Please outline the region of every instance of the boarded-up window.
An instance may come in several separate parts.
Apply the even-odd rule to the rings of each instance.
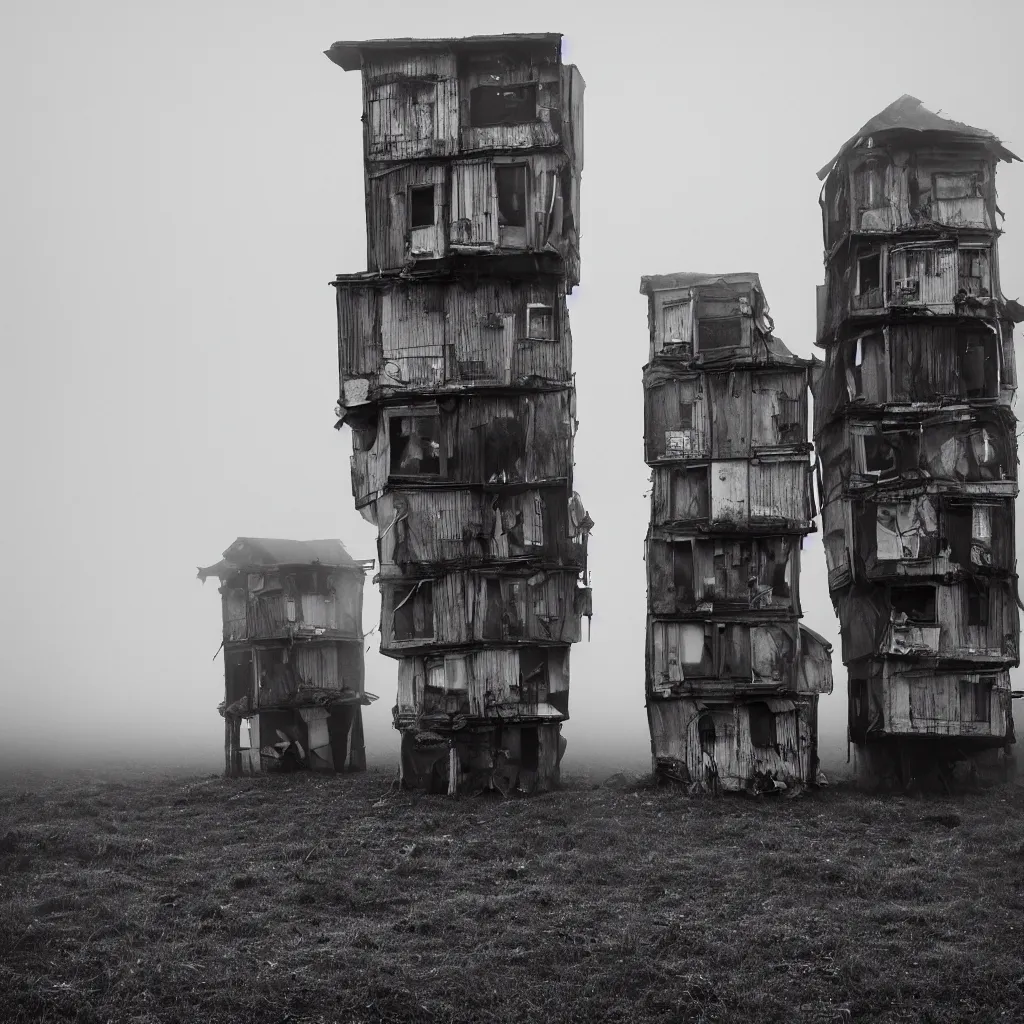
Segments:
[[[981,195],[979,175],[975,173],[967,174],[934,174],[934,197],[939,200],[945,200],[977,197]]]
[[[989,297],[991,293],[990,288],[989,255],[987,250],[967,248],[962,248],[959,253],[958,290],[972,297]]]
[[[987,585],[974,580],[969,580],[964,583],[966,598],[967,610],[967,622],[969,626],[986,627],[989,623],[989,589]]]
[[[661,312],[661,334],[662,348],[665,354],[686,357],[693,354],[692,331],[691,302],[688,300],[683,302],[665,303]]]
[[[432,582],[422,581],[413,585],[396,587],[393,593],[393,606],[394,640],[399,641],[433,638],[434,632],[432,590]]]
[[[771,748],[777,744],[775,715],[764,702],[757,702],[747,706],[751,740],[752,746],[760,748]]]
[[[442,448],[440,418],[435,414],[413,414],[393,413],[389,419],[390,469],[391,475],[440,475],[445,467]]]
[[[519,227],[524,228],[526,224],[526,167],[522,165],[496,166],[495,173],[498,208],[498,226]]]
[[[960,717],[962,722],[975,722],[988,723],[991,719],[991,683],[968,680],[961,680],[959,684],[960,706]]]
[[[527,307],[527,336],[529,340],[550,341],[554,340],[554,320],[552,307],[546,305],[530,303]]]
[[[435,219],[434,185],[411,186],[409,203],[410,219],[410,228],[416,228],[434,226]]]
[[[475,127],[524,124],[537,120],[536,84],[531,83],[515,86],[479,86],[470,91],[470,126]]]
[[[936,622],[936,591],[934,586],[920,585],[901,587],[893,587],[890,591],[891,608],[898,614],[906,614],[908,621],[927,624]]]

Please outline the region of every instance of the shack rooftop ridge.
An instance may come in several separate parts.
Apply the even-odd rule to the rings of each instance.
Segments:
[[[520,46],[528,44],[557,46],[560,55],[562,33],[509,33],[505,34],[458,37],[408,37],[337,41],[324,53],[333,62],[346,71],[361,69],[363,51],[378,51],[472,49],[496,48],[504,46]]]

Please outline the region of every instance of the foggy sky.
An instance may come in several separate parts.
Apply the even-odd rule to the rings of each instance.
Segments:
[[[34,2],[6,7],[0,39],[5,133],[2,280],[5,576],[0,676],[3,750],[42,760],[68,750],[222,758],[220,605],[216,582],[198,583],[194,567],[213,563],[237,536],[340,537],[357,559],[375,556],[375,530],[353,509],[349,478],[350,434],[332,430],[338,390],[333,275],[365,269],[360,77],[332,65],[322,53],[335,39],[554,31],[564,33],[563,60],[579,65],[586,82],[580,285],[569,299],[578,393],[575,484],[596,524],[589,548],[595,611],[592,638],[573,647],[567,767],[589,757],[641,768],[650,756],[644,707],[645,533],[649,515],[648,470],[643,461],[641,368],[647,356],[646,300],[638,292],[640,275],[678,271],[759,272],[780,337],[799,356],[812,355],[816,286],[823,278],[817,171],[869,117],[906,92],[945,115],[990,130],[1024,154],[1024,110],[1018,60],[1022,6],[884,3],[578,4],[520,0],[519,4],[267,2]],[[845,679],[819,535],[804,544],[801,587],[806,623],[834,643],[835,693],[821,701],[822,754],[827,768],[845,761]],[[1003,164],[998,171],[999,205],[1007,214],[999,266],[1006,296],[1024,293],[1024,168]],[[378,655],[376,633],[367,639],[367,688],[381,697],[365,714],[370,759],[397,754],[391,715],[397,664]],[[365,627],[377,625],[379,592],[367,583]]]

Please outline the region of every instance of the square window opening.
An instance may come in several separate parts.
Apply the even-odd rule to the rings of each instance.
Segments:
[[[537,88],[535,82],[514,86],[478,86],[470,91],[470,127],[484,127],[525,124],[537,120]]]
[[[905,615],[909,621],[922,624],[934,624],[936,620],[936,591],[934,587],[928,586],[909,586],[890,589],[891,606],[894,612]]]
[[[738,348],[743,346],[743,337],[742,318],[738,317],[700,320],[698,328],[699,351],[713,351],[721,349]]]
[[[432,226],[435,224],[435,212],[434,193],[435,185],[411,186],[410,193],[410,226],[412,229]]]
[[[395,475],[440,475],[442,471],[440,417],[436,415],[393,415],[389,422],[390,460],[390,472]]]
[[[500,226],[526,228],[526,168],[523,164],[495,167],[495,178],[498,206],[498,222]]]

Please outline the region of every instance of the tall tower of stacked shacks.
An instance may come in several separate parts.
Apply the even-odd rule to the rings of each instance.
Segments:
[[[1016,385],[1012,327],[1024,310],[1002,298],[998,272],[995,173],[998,162],[1016,159],[992,134],[936,115],[905,95],[864,125],[821,172],[826,276],[818,296],[818,343],[826,353],[815,383],[815,435],[821,462],[823,529],[831,596],[841,623],[842,655],[849,676],[849,732],[864,774],[893,777],[906,784],[921,773],[1013,742],[1009,669],[1019,663],[1013,505],[1017,490],[1017,448],[1011,403]]]
[[[398,697],[393,720],[402,733],[402,779],[408,787],[465,791],[547,788],[557,782],[568,706],[570,644],[579,640],[581,615],[590,613],[590,592],[584,588],[589,520],[573,487],[573,440],[576,427],[570,332],[565,297],[579,281],[580,180],[583,161],[583,80],[575,67],[563,65],[558,33],[444,39],[398,39],[335,43],[326,53],[339,67],[362,71],[368,270],[337,277],[341,420],[353,430],[352,483],[356,506],[377,528],[382,598],[381,653],[398,660]]]
[[[361,708],[377,698],[364,690],[362,603],[365,572],[374,564],[353,560],[339,540],[298,541],[285,539],[237,538],[214,565],[199,569],[198,578],[219,577],[221,585],[226,698],[219,708],[225,720],[225,763],[228,776],[266,770],[307,768],[317,771],[361,770],[366,767]]]
[[[679,274],[642,278],[641,292],[649,298],[650,351],[644,371],[646,461],[652,468],[651,522],[647,538],[648,603],[646,692],[655,772],[703,790],[782,789],[817,781],[817,695],[832,691],[830,644],[802,625],[799,585],[802,538],[814,530],[807,400],[811,361],[794,356],[772,332],[773,325],[757,274]]]

